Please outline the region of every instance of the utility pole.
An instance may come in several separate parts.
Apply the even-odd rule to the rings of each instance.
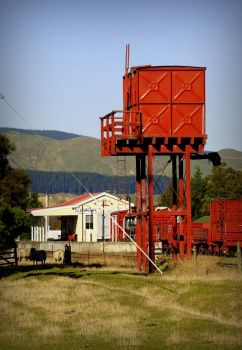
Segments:
[[[103,247],[103,251],[104,253],[104,249],[105,235],[105,218],[104,207],[105,203],[104,205],[104,199],[102,202],[103,211],[102,209],[102,233]]]
[[[49,223],[49,219],[48,216],[45,216],[45,226],[44,239],[42,240],[47,241],[47,236]],[[45,206],[47,209],[49,200],[48,194],[46,194],[45,201]]]

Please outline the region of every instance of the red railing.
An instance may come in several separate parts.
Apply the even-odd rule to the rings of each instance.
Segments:
[[[101,122],[101,141],[102,145],[108,146],[112,144],[115,144],[117,139],[131,139],[138,138],[141,133],[141,119],[140,112],[134,111],[127,111],[115,110],[100,118]]]

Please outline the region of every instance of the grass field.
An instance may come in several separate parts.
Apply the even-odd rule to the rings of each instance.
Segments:
[[[43,268],[21,267],[20,271],[14,271],[8,276],[1,279],[0,286],[0,325],[0,349],[6,350],[11,349],[59,349],[182,349],[242,349],[242,279],[233,267],[226,268],[218,265],[218,258],[198,257],[198,275],[194,273],[193,263],[187,262],[175,266],[162,276],[157,274],[149,275],[140,274],[133,270],[81,267],[72,267],[66,268],[50,266]]]

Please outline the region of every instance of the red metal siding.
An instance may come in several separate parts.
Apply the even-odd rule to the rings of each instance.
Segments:
[[[204,109],[203,105],[189,104],[174,104],[172,110],[172,134],[177,136],[190,137],[198,136],[204,134],[203,128],[204,122],[203,123],[204,117]]]
[[[204,74],[204,70],[198,71],[187,70],[185,71],[172,71],[172,103],[205,103],[205,97]]]
[[[140,105],[140,111],[142,115],[142,134],[149,135],[155,135],[159,134],[162,135],[166,135],[171,134],[171,109],[169,104],[163,105],[155,104],[151,104],[153,105]]]
[[[226,199],[222,200],[216,200],[212,201],[211,206],[210,212],[211,218],[211,241],[224,241],[226,245],[233,245],[237,241],[242,241],[242,199]]]
[[[124,110],[136,110],[141,112],[141,128],[143,136],[162,136],[195,137],[203,137],[205,133],[204,127],[205,84],[205,68],[200,68],[162,67],[137,67],[134,71],[124,78]]]
[[[153,104],[168,103],[171,101],[171,71],[155,70],[139,70],[139,104],[145,104],[149,103]]]
[[[201,242],[201,241],[203,242],[207,241],[209,225],[208,223],[197,223],[193,222],[192,225],[193,237],[194,243]]]

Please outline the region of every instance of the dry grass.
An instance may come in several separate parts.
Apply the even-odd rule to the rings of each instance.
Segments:
[[[22,278],[28,274],[21,273],[1,280],[0,289],[0,350],[29,349],[86,349],[207,349],[242,349],[242,304],[241,295],[242,279],[236,275],[221,271],[215,262],[210,264],[202,259],[200,263],[200,273],[198,277],[189,272],[190,262],[182,266],[178,265],[170,272],[162,277],[160,275],[146,276],[132,273],[131,270],[91,269],[59,269],[54,271],[66,273],[71,272],[80,278],[75,279],[62,276],[48,275]],[[206,273],[207,263],[211,272]],[[45,271],[35,270],[38,274]]]
[[[47,343],[52,342],[52,339],[60,337],[60,340],[68,331],[81,339],[98,338],[102,338],[104,343],[108,343],[110,338],[120,346],[129,345],[139,345],[139,339],[135,323],[135,319],[141,317],[143,313],[140,309],[133,310],[133,308],[127,305],[121,305],[114,295],[107,295],[105,288],[81,283],[77,281],[62,277],[57,277],[50,280],[32,278],[24,280],[12,281],[5,281],[1,286],[1,320],[2,326],[7,320],[7,333],[5,327],[1,327],[0,339],[4,345],[3,349],[7,350],[6,343],[10,341],[10,349],[13,336],[20,342],[22,332],[29,335],[33,330],[37,338],[45,339]]]
[[[220,262],[225,259],[220,257],[214,256],[207,256],[199,255],[197,258],[197,265],[192,257],[191,261],[186,259],[183,261],[179,260],[175,263],[171,262],[170,265],[170,269],[169,278],[172,279],[176,278],[176,280],[183,281],[188,281],[200,279],[201,280],[212,280],[210,281],[229,279],[235,279],[238,277],[236,264],[233,266],[222,266]]]

